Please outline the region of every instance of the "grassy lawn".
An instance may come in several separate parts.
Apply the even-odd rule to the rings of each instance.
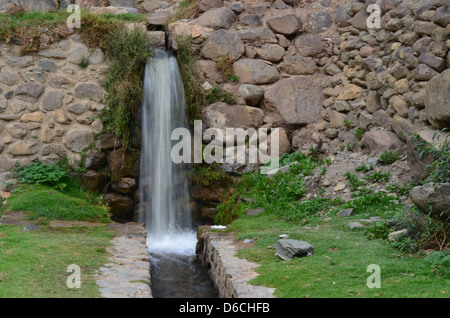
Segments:
[[[55,229],[45,228],[41,230],[28,232],[24,231],[18,226],[0,226],[0,298],[67,298],[99,297],[100,293],[93,275],[95,271],[106,262],[107,254],[105,248],[110,245],[110,241],[115,234],[103,226],[94,228],[79,227],[75,228],[63,228]],[[81,288],[69,289],[65,283],[71,272],[65,272],[70,264],[78,264],[81,269]]]
[[[61,191],[49,186],[41,185],[23,185],[14,190],[5,207],[5,211],[23,211],[29,213],[30,219],[45,218],[50,219],[69,220],[92,221],[109,222],[109,217],[106,207],[97,204],[89,194],[84,192],[79,188],[73,187],[65,191]]]
[[[255,173],[244,175],[240,183],[236,185],[232,195],[218,207],[217,224],[232,224],[228,231],[234,232],[239,240],[252,239],[254,243],[251,247],[242,249],[238,255],[260,265],[257,277],[250,283],[276,288],[276,296],[284,298],[310,297],[314,298],[381,297],[385,298],[450,297],[450,257],[448,250],[434,252],[427,257],[423,251],[436,247],[435,237],[445,246],[448,223],[439,228],[436,223],[413,207],[406,207],[398,197],[409,191],[410,185],[387,184],[387,177],[366,171],[363,177],[369,180],[369,188],[357,175],[346,173],[346,182],[354,194],[350,200],[332,199],[320,196],[307,198],[308,184],[304,181],[306,176],[325,171],[327,163],[298,153],[282,156],[280,166],[297,162],[287,173],[278,173],[271,177]],[[283,261],[277,256],[274,247],[282,234],[287,234],[289,238],[308,242],[316,247],[313,256]],[[408,234],[394,242],[388,241],[388,234],[398,229],[390,227],[385,222],[389,220],[400,220],[401,228],[408,228]],[[378,265],[380,269],[381,288],[368,288],[367,281],[374,271],[367,271],[370,264]],[[347,224],[376,216],[382,218],[375,223],[362,223],[364,227],[351,230]],[[264,212],[256,216],[245,215],[246,209],[263,208]],[[339,210],[352,208],[355,215],[348,217],[337,216]],[[375,191],[373,187],[385,187],[387,191]]]
[[[358,217],[341,218],[335,217],[328,221],[318,219],[305,226],[295,223],[285,221],[272,215],[263,214],[258,216],[243,216],[232,223],[231,230],[235,232],[240,239],[252,239],[256,242],[253,247],[241,250],[239,256],[262,265],[258,269],[259,276],[251,282],[254,284],[277,288],[276,296],[289,298],[308,297],[314,298],[323,297],[387,297],[399,298],[430,297],[450,297],[450,279],[436,276],[430,264],[421,257],[402,253],[388,244],[386,240],[377,239],[369,240],[362,229],[351,230],[345,226],[354,218],[356,222]],[[275,245],[281,234],[288,234],[289,238],[307,241],[316,247],[313,257],[295,258],[290,261],[282,261],[275,254],[275,250],[267,247]],[[381,288],[369,289],[366,284],[367,278],[372,274],[367,272],[369,264],[378,264],[381,269]]]

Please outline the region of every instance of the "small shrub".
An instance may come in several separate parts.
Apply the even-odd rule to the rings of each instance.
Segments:
[[[431,145],[425,142],[419,142],[419,135],[413,135],[413,140],[417,142],[417,150],[419,153],[419,159],[421,159],[426,155],[431,155],[434,161],[427,168],[430,172],[429,176],[423,181],[427,182],[446,183],[450,182],[450,140],[449,138],[450,134],[447,134],[445,139],[439,147],[438,142],[438,137],[437,133],[433,136],[433,140],[437,140],[434,144]]]
[[[373,165],[369,164],[362,164],[354,169],[358,172],[362,172],[366,173],[372,170],[373,170]]]
[[[206,101],[209,103],[213,103],[218,101],[223,102],[225,102],[229,104],[233,104],[235,101],[232,93],[228,92],[224,90],[219,86],[214,86],[207,92],[206,97]]]
[[[403,185],[395,184],[390,184],[386,185],[385,189],[390,192],[392,193],[396,193],[398,195],[408,195],[410,191],[416,184],[414,183],[409,184],[405,183]]]
[[[239,82],[240,80],[239,76],[238,76],[234,74],[232,76],[231,74],[230,81],[233,82]]]
[[[380,164],[385,165],[391,164],[399,159],[400,157],[398,153],[394,151],[383,151],[378,161]]]
[[[79,67],[83,69],[86,69],[89,65],[89,59],[85,57],[82,57],[81,61],[78,64]]]
[[[376,224],[366,229],[365,235],[369,240],[378,239],[387,239],[389,234],[389,228],[385,225],[387,224]]]
[[[361,140],[363,136],[365,131],[364,128],[357,128],[352,134],[358,138],[360,140]]]
[[[431,254],[424,258],[424,261],[430,264],[431,264],[432,270],[438,277],[442,277],[446,279],[450,278],[450,250],[447,250],[443,251],[435,251],[431,253]]]
[[[64,188],[69,177],[68,173],[61,168],[57,165],[52,163],[42,163],[39,159],[35,159],[32,163],[19,167],[15,168],[15,174],[20,183],[29,184],[33,184],[38,185],[43,184],[57,187],[58,188]]]
[[[216,67],[223,76],[224,78],[229,79],[233,74],[234,76],[233,69],[233,60],[231,56],[227,54],[228,55],[223,55],[219,57],[216,63]]]
[[[345,177],[348,182],[349,186],[352,191],[355,191],[360,187],[366,184],[364,183],[366,182],[359,180],[359,179],[356,175],[350,172],[346,172],[345,175]]]
[[[380,171],[377,171],[370,174],[366,174],[365,177],[365,179],[375,183],[378,182],[387,182],[389,181],[390,173],[388,172],[384,173]]]

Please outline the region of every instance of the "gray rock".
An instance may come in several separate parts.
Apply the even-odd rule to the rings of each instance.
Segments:
[[[8,72],[6,71],[1,71],[0,74],[0,82],[9,86],[11,86],[16,85],[19,81],[19,77],[17,74]]]
[[[239,20],[242,24],[250,26],[259,26],[263,24],[263,22],[260,16],[256,14],[247,14],[245,15],[241,15],[239,18]]]
[[[38,65],[43,71],[48,72],[56,73],[57,71],[57,66],[55,62],[51,60],[45,59],[41,59],[40,61],[39,59]]]
[[[395,151],[400,154],[404,154],[404,144],[395,133],[389,131],[381,130],[373,130],[365,133],[363,139],[362,137],[362,142],[371,154],[381,154],[383,150],[390,151]]]
[[[201,51],[201,55],[206,58],[216,61],[222,56],[229,55],[233,60],[237,60],[244,54],[245,50],[245,46],[241,39],[235,33],[223,30],[217,30],[211,35],[205,43]]]
[[[350,229],[351,230],[355,229],[356,228],[361,228],[364,226],[360,223],[356,222],[352,222],[348,224],[348,226]]]
[[[410,197],[414,204],[422,211],[427,214],[431,212],[431,214],[444,220],[447,220],[450,216],[450,183],[428,183],[422,186],[417,186],[410,190]]]
[[[89,50],[87,46],[83,44],[76,44],[69,52],[68,57],[68,61],[74,64],[78,64],[85,59],[86,60],[88,60],[90,55]]]
[[[102,90],[97,84],[91,83],[82,83],[80,84],[79,84],[75,87],[74,96],[81,99],[89,99],[94,101],[99,102],[101,101],[103,97]]]
[[[119,7],[126,7],[135,8],[135,0],[109,0],[109,4],[110,6]]]
[[[353,208],[348,208],[350,209],[345,209],[338,212],[337,216],[344,217],[355,215],[354,214]]]
[[[273,66],[271,66],[259,60],[247,59],[241,59],[236,62],[233,65],[234,72],[239,78],[242,83],[253,84],[268,84],[273,83],[279,80],[280,75],[277,69]]]
[[[224,7],[224,3],[223,0],[201,0],[200,2],[199,0],[198,7],[200,12],[204,12],[214,8]],[[230,8],[231,10],[233,9],[231,8]]]
[[[34,64],[33,59],[31,56],[27,55],[22,57],[9,56],[5,56],[4,59],[7,64],[14,67],[21,68],[25,68],[33,65]]]
[[[17,99],[30,103],[34,104],[43,93],[45,89],[45,86],[31,82],[27,82],[27,83],[22,84],[16,89],[15,94]]]
[[[332,14],[326,11],[321,11],[323,12],[316,12],[312,14],[311,15],[308,22],[308,27],[309,31],[316,34],[325,32],[326,31],[330,28],[333,23],[333,19]]]
[[[415,73],[414,78],[419,81],[427,81],[439,74],[439,73],[434,70],[428,66],[424,64],[419,64],[415,71]]]
[[[348,5],[342,5],[338,7],[335,12],[335,19],[337,24],[341,27],[343,27],[347,26],[351,24],[350,20],[349,9]]]
[[[315,62],[307,58],[297,55],[292,56],[285,56],[282,63],[280,64],[279,69],[291,75],[312,75],[316,73],[318,69]]]
[[[245,100],[248,105],[253,106],[257,105],[261,100],[264,95],[264,90],[262,87],[250,84],[244,84],[239,87],[239,93],[243,96]]]
[[[68,111],[75,114],[79,115],[83,114],[86,110],[86,106],[82,104],[77,103],[75,104],[70,104],[67,108]]]
[[[445,60],[442,58],[438,57],[431,53],[423,53],[418,57],[418,62],[422,63],[426,65],[439,72],[443,70],[445,64]]]
[[[294,14],[286,14],[288,15],[284,15],[268,20],[267,23],[269,26],[274,32],[286,35],[290,35],[295,33],[299,31],[300,30],[302,26],[302,22],[300,18]]]
[[[216,29],[226,29],[230,28],[235,21],[236,17],[233,11],[228,8],[224,7],[222,8],[218,8],[212,9],[202,14],[197,20],[200,25],[206,27],[210,27]]]
[[[48,49],[46,50],[39,51],[38,55],[41,56],[49,58],[62,59],[68,58],[67,57],[66,53],[63,53],[57,50]]]
[[[277,37],[276,36],[274,32],[267,28],[262,27],[260,28],[254,28],[242,30],[241,29],[238,33],[239,37],[244,41],[253,42],[257,42],[274,43],[274,44],[278,43]]]
[[[30,80],[35,82],[44,83],[46,82],[46,79],[43,73],[40,68],[34,67],[36,68],[29,69],[25,74]]]
[[[21,123],[17,122],[15,122],[8,124],[6,127],[7,130],[11,136],[17,139],[21,139],[26,136],[27,132],[27,129],[25,125]]]
[[[306,34],[298,37],[295,41],[295,45],[300,56],[315,56],[323,52],[324,48],[324,46],[321,40],[315,36],[310,34]]]
[[[8,150],[11,155],[16,156],[27,156],[35,154],[39,151],[40,148],[38,143],[35,141],[17,141],[8,147]]]
[[[427,88],[425,92],[425,109],[427,116],[431,123],[434,123],[440,126],[446,127],[450,127],[450,70],[447,70],[442,73],[432,78],[429,82]]]
[[[229,8],[230,9],[237,14],[238,14],[242,13],[245,9],[245,7],[240,3],[234,3],[230,5]]]
[[[367,31],[368,27],[367,24],[368,14],[364,11],[366,10],[362,10],[357,13],[354,16],[351,20],[351,22],[352,26],[360,30],[362,30]]]
[[[403,229],[401,230],[395,231],[391,233],[388,235],[388,239],[391,241],[397,241],[403,236],[409,233],[407,229]]]
[[[62,107],[63,101],[65,95],[62,93],[58,91],[50,91],[43,97],[42,102],[42,108],[47,111],[52,111],[58,109]]]
[[[322,101],[323,97],[321,84],[306,77],[300,76],[296,76],[291,78],[281,80],[267,89],[263,100],[264,110],[269,113],[273,113],[278,120],[287,124],[300,125],[304,125],[318,122],[320,118],[320,112],[322,108]]]
[[[294,257],[301,257],[312,256],[314,252],[314,247],[309,243],[304,241],[289,239],[279,239],[276,248],[276,255],[283,260],[287,261],[292,259]]]
[[[63,139],[63,143],[64,143],[66,147],[75,152],[79,153],[83,152],[87,148],[88,148],[94,140],[94,134],[90,129],[85,126],[79,125],[73,125],[65,135]]]
[[[256,49],[257,56],[262,59],[273,62],[278,62],[282,59],[285,54],[285,50],[280,46],[277,44],[264,44],[260,47]]]
[[[263,123],[264,114],[261,109],[254,107],[238,105],[230,105],[220,102],[219,103],[215,103],[208,106],[203,110],[202,117],[203,123],[207,128],[212,127],[221,129],[224,128],[257,128]]]

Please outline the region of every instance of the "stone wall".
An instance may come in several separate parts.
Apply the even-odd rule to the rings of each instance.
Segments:
[[[3,43],[0,47],[0,172],[9,170],[17,164],[24,165],[37,158],[44,162],[54,162],[66,158],[73,169],[80,171],[80,180],[85,188],[104,194],[104,200],[110,207],[113,218],[119,221],[132,219],[139,199],[137,188],[140,158],[140,148],[137,144],[125,154],[120,141],[113,135],[104,133],[100,114],[105,105],[104,78],[108,71],[108,66],[101,49],[89,49],[82,41],[78,34],[74,33],[56,43],[46,45],[38,52],[19,56],[19,46]],[[0,191],[9,180],[2,172],[4,181],[0,186]],[[83,59],[87,66],[82,66]]]
[[[260,286],[254,286],[249,283],[250,280],[257,277],[255,270],[258,265],[237,257],[235,255],[239,248],[233,241],[233,237],[219,232],[210,231],[205,227],[198,232],[197,255],[207,269],[210,277],[221,298],[273,298],[274,289]]]
[[[405,154],[406,144],[412,134],[449,127],[449,77],[450,17],[448,2],[443,0],[415,1],[382,0],[378,1],[278,1],[265,2],[248,0],[234,1],[200,0],[200,15],[197,19],[177,21],[169,25],[170,41],[176,51],[176,36],[191,36],[194,44],[201,46],[200,57],[196,62],[196,76],[205,87],[217,85],[234,95],[236,102],[233,106],[222,102],[206,106],[203,111],[204,127],[282,128],[280,153],[295,151],[309,152],[311,148],[327,154],[337,154],[345,144],[353,145],[353,150],[375,154],[385,150],[394,150]],[[381,29],[367,28],[367,6],[376,2],[381,9]],[[219,71],[216,63],[226,54],[232,61],[232,72],[239,77],[239,82],[232,82]],[[223,170],[233,173],[246,172],[245,168],[225,165]],[[361,142],[355,135],[357,129],[364,129],[365,135]]]
[[[5,170],[14,167],[15,163],[25,164],[38,157],[45,162],[68,156],[71,166],[77,168],[82,158],[81,154],[94,142],[94,135],[102,132],[103,126],[99,118],[100,110],[105,107],[102,102],[104,97],[103,78],[108,68],[100,49],[90,50],[82,42],[79,34],[73,34],[57,43],[53,44],[37,53],[18,56],[15,45],[2,44],[0,51],[0,169]],[[84,69],[77,65],[84,59],[89,60],[89,65]]]

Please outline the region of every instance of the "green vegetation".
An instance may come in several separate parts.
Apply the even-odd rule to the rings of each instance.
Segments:
[[[383,151],[378,161],[379,163],[383,165],[387,165],[391,164],[399,159],[400,157],[398,153],[394,151]]]
[[[194,72],[194,64],[199,56],[199,48],[193,45],[192,38],[188,37],[178,36],[174,39],[178,47],[177,54],[177,59],[184,87],[188,113],[192,125],[194,120],[201,119],[201,108],[205,103],[205,94],[199,82],[195,79]]]
[[[357,128],[352,134],[358,138],[360,140],[361,140],[363,136],[365,131],[364,128]]]
[[[55,42],[68,35],[66,25],[67,19],[70,14],[63,10],[56,12],[31,12],[27,13],[23,12],[17,12],[13,14],[0,14],[0,41],[11,42],[21,45],[21,53],[32,52],[38,51],[41,47],[41,36],[44,31],[48,38],[49,43]],[[125,23],[130,22],[141,22],[146,21],[145,15],[137,14],[125,14],[121,15],[105,14],[93,14],[88,12],[82,11],[81,18],[81,29],[74,29],[81,34],[83,38],[89,46],[95,46],[98,44],[104,44],[99,46],[104,48],[105,40],[109,32],[114,29],[122,29]]]
[[[101,297],[95,278],[96,270],[107,262],[106,247],[110,246],[110,241],[115,234],[103,226],[92,228],[81,227],[67,228],[50,228],[43,226],[39,231],[24,231],[18,226],[0,226],[0,298],[92,298]],[[78,264],[81,269],[81,288],[68,289],[66,282],[70,274],[66,270],[70,264]]]
[[[389,181],[390,173],[388,172],[383,173],[382,171],[374,171],[376,172],[368,173],[366,174],[364,178],[367,180],[368,180],[375,183],[376,182],[387,182]]]
[[[89,65],[89,59],[85,57],[82,57],[81,61],[78,64],[78,66],[82,69],[86,69]]]
[[[178,21],[184,19],[193,19],[199,16],[198,4],[199,0],[182,0],[178,5],[175,12],[167,22],[167,25],[173,22]]]
[[[362,172],[366,173],[372,170],[373,170],[373,165],[371,164],[362,164],[354,169],[358,172]]]
[[[92,221],[108,222],[110,221],[107,208],[102,203],[101,197],[97,194],[86,191],[81,188],[80,180],[75,176],[70,175],[71,169],[62,160],[56,164],[52,163],[43,163],[37,159],[30,164],[16,167],[13,172],[14,176],[18,179],[19,185],[13,190],[11,195],[3,209],[6,211],[20,211],[27,212],[31,219],[43,218],[50,219]]]
[[[444,279],[445,267],[448,262],[448,254],[438,254],[425,260],[422,254],[409,254],[428,248],[444,237],[434,237],[429,235],[436,232],[435,224],[413,230],[413,225],[408,226],[400,221],[399,227],[388,227],[385,220],[394,219],[400,220],[409,208],[403,205],[395,193],[378,192],[364,187],[365,182],[350,172],[346,172],[346,178],[353,192],[350,200],[346,201],[318,196],[306,197],[308,186],[303,179],[322,169],[322,162],[315,157],[294,153],[283,155],[279,161],[281,166],[291,164],[290,169],[286,172],[269,176],[256,173],[245,174],[230,195],[218,208],[217,223],[222,224],[232,223],[227,231],[231,231],[241,240],[252,239],[254,244],[239,251],[238,255],[259,264],[258,270],[259,276],[250,282],[254,284],[277,288],[276,296],[293,298],[302,297],[446,297],[450,291],[448,281]],[[281,234],[287,234],[289,238],[307,241],[316,247],[313,257],[295,258],[289,261],[282,261],[275,255],[275,250],[271,248],[276,244]],[[418,235],[408,241],[419,243],[415,250],[407,250],[404,237],[395,242],[388,241],[388,235],[392,232],[406,227]],[[367,268],[371,264],[381,265],[382,289],[369,289],[366,283],[368,277]],[[352,221],[357,221],[379,215],[383,220],[352,230],[347,225]],[[353,208],[354,215],[349,217],[340,217],[336,215],[341,209]],[[245,210],[255,208],[263,208],[264,212],[256,216],[246,215]],[[392,186],[392,192],[402,193],[408,185]],[[379,173],[381,183],[385,174]]]
[[[447,134],[445,140],[441,141],[440,142],[437,133],[433,136],[434,144],[429,144],[423,141],[420,141],[420,137],[414,134],[413,139],[417,144],[417,150],[419,153],[419,158],[422,159],[426,155],[430,155],[433,159],[433,161],[429,167],[426,168],[431,172],[424,182],[424,183],[429,182],[446,183],[450,182],[450,134]]]
[[[345,175],[345,177],[351,190],[354,191],[355,191],[360,187],[365,185],[365,182],[360,180],[359,179],[356,175],[350,172],[346,172]]]
[[[28,213],[30,219],[44,218],[47,219],[72,220],[109,222],[109,215],[106,207],[97,205],[98,203],[95,197],[91,197],[80,189],[73,189],[62,191],[56,189],[48,186],[39,185],[23,185],[13,191],[5,207],[5,211],[23,211]]]
[[[225,102],[229,104],[233,104],[235,102],[233,94],[224,90],[219,86],[213,86],[209,91],[208,89],[206,96],[206,100],[208,103],[212,103],[220,101],[221,102]]]
[[[231,56],[227,54],[220,57],[219,58],[216,63],[216,67],[220,72],[225,80],[229,80],[232,82],[236,82],[240,81],[238,76],[234,74],[233,66],[233,62],[234,62]]]
[[[146,34],[137,28],[130,31],[126,29],[113,31],[109,34],[106,51],[106,57],[110,65],[105,86],[107,93],[106,102],[108,106],[103,109],[102,116],[102,120],[106,125],[106,129],[115,133],[122,140],[125,151],[132,141],[139,135],[137,119],[137,112],[142,102],[142,95],[143,79],[145,71],[145,66],[152,53],[148,48],[148,40]]]

